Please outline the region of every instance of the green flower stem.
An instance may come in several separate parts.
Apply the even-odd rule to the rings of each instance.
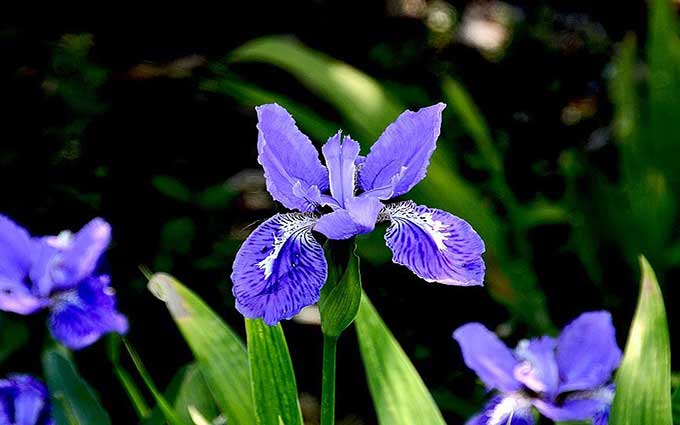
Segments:
[[[321,407],[321,420],[320,425],[334,425],[335,419],[335,394],[336,372],[336,359],[337,345],[338,337],[324,335],[323,346],[322,392]]]

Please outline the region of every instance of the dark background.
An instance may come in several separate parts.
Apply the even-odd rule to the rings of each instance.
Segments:
[[[40,21],[20,16],[0,28],[0,102],[3,106],[0,149],[0,210],[40,235],[78,228],[95,215],[110,221],[115,233],[108,260],[121,309],[131,319],[130,337],[161,389],[192,356],[162,304],[147,291],[138,265],[173,273],[202,297],[238,331],[243,332],[241,318],[234,309],[229,278],[233,256],[249,225],[283,208],[269,205],[257,180],[245,189],[233,177],[246,168],[257,171],[255,111],[230,97],[201,90],[200,82],[213,76],[210,66],[247,41],[268,34],[290,34],[313,48],[352,65],[390,86],[399,81],[399,93],[411,109],[426,105],[409,101],[424,96],[438,102],[439,74],[452,75],[466,87],[504,147],[505,176],[520,202],[541,198],[558,201],[565,197],[566,185],[559,158],[569,150],[586,158],[584,164],[616,182],[618,174],[618,152],[607,133],[613,112],[606,79],[618,43],[631,31],[644,44],[647,18],[645,2],[521,1],[508,3],[517,15],[509,42],[495,58],[455,39],[441,43],[427,21],[427,11],[410,17],[397,2],[302,1],[292,2],[225,2],[220,8],[187,4],[187,10],[117,8],[80,19],[65,11],[43,11]],[[364,288],[436,396],[450,423],[463,422],[459,414],[477,408],[484,396],[450,336],[455,328],[468,321],[480,321],[491,328],[513,322],[512,342],[531,333],[481,288],[457,288],[424,283],[401,266],[362,262]],[[568,248],[572,226],[558,223],[534,227],[529,234],[533,265],[553,320],[560,328],[583,311],[606,308],[612,311],[622,348],[637,297],[638,270],[610,240],[596,247],[603,271],[601,284],[595,284],[576,253]],[[352,330],[341,339],[338,369],[338,418],[354,416],[363,424],[376,422]],[[83,376],[97,389],[115,424],[134,423],[134,413],[107,363],[104,342],[75,354]],[[321,336],[318,328],[290,322],[284,325],[301,392],[320,396]],[[262,65],[244,64],[235,68],[248,81],[292,97],[333,121],[342,122],[340,115],[283,71]],[[28,317],[31,341],[0,366],[0,371],[40,371],[38,352],[46,340],[43,315]],[[216,185],[230,189],[224,206],[208,209],[168,194],[158,176],[171,176],[194,193]],[[78,60],[60,47],[65,34],[91,34],[88,52]],[[576,123],[565,121],[565,107],[572,104],[589,106],[588,113]],[[471,2],[460,1],[444,6],[459,24]],[[462,160],[459,170],[469,181],[482,184],[485,177]],[[665,287],[672,332],[674,321],[672,305],[678,291],[670,283]],[[454,139],[462,158],[474,148],[468,136]],[[660,280],[671,283],[679,269],[667,266]],[[189,72],[176,75],[177,60],[189,62]],[[443,134],[457,132],[445,120]]]

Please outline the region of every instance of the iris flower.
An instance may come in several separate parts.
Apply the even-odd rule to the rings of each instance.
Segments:
[[[468,421],[466,425],[534,425],[533,406],[543,415],[555,421],[573,421],[592,420],[594,425],[606,425],[614,392],[611,375],[621,361],[622,354],[616,342],[615,331],[608,311],[584,313],[568,325],[558,338],[544,337],[521,341],[515,349],[511,350],[493,333],[479,323],[469,323],[457,329],[453,336],[460,345],[466,365],[475,371],[487,388],[498,392],[480,413]]]
[[[49,397],[47,390],[43,384],[35,378],[29,375],[10,375],[5,379],[0,379],[0,425],[54,425],[55,423],[51,416]]]
[[[32,314],[44,309],[49,309],[48,326],[54,338],[70,348],[79,349],[94,343],[102,335],[109,332],[126,333],[128,326],[127,319],[116,310],[113,290],[110,286],[110,277],[97,271],[100,260],[110,241],[111,229],[109,224],[98,217],[91,221],[75,234],[65,231],[56,236],[31,237],[27,231],[6,217],[0,215],[0,310],[26,315]]]
[[[384,240],[393,253],[393,261],[407,267],[424,280],[451,285],[482,285],[485,267],[481,255],[484,251],[484,243],[467,222],[447,212],[406,201],[386,204],[385,202],[405,194],[424,178],[440,132],[443,103],[415,111],[405,111],[388,127],[374,144],[366,157],[361,156],[359,143],[339,131],[322,146],[325,167],[310,139],[299,130],[290,114],[276,103],[257,107],[258,123],[258,161],[264,169],[267,189],[274,199],[293,212],[275,215],[260,225],[245,241],[236,256],[231,276],[237,309],[247,318],[262,318],[269,326],[292,317],[304,307],[316,303],[327,276],[327,264],[317,233],[331,240],[341,240],[373,231],[377,222],[390,221]]]

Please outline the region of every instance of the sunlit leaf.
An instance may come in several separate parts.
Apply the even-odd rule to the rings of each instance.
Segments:
[[[111,421],[107,413],[100,404],[99,398],[92,388],[81,378],[75,366],[68,357],[55,349],[49,349],[43,355],[42,362],[45,376],[52,400],[52,412],[57,424],[62,425],[80,425],[87,424],[110,425]]]
[[[302,418],[298,399],[296,382],[293,368],[284,334],[280,324],[269,327],[260,319],[254,320],[246,319],[247,344],[250,363],[250,370],[253,387],[253,393],[258,421],[259,425],[278,425],[282,422],[286,425],[302,425]]]
[[[217,77],[203,82],[200,87],[206,91],[228,95],[250,108],[267,103],[278,103],[289,111],[294,117],[299,127],[315,141],[319,143],[323,142],[329,137],[337,132],[339,126],[328,121],[312,110],[287,98],[281,94],[270,92],[239,79],[228,73],[219,73]]]
[[[364,293],[358,315],[355,321],[360,348],[369,387],[380,425],[430,425],[445,424],[442,416],[431,395],[413,365]]]
[[[311,49],[291,38],[276,36],[258,38],[247,43],[232,52],[229,58],[233,61],[263,62],[275,65],[288,71],[301,81],[312,91],[338,108],[352,126],[351,130],[359,131],[366,141],[375,140],[385,128],[403,109],[377,82],[363,73],[345,63],[334,59]]]
[[[654,272],[645,258],[641,256],[640,261],[642,276],[639,300],[628,338],[623,360],[616,377],[616,392],[609,421],[609,425],[637,425],[641,424],[672,425],[670,373],[670,343],[663,298]]]
[[[203,376],[214,397],[216,404],[227,419],[228,423],[234,423],[247,425],[256,423],[252,397],[247,353],[242,341],[204,302],[170,275],[159,273],[150,278],[149,288],[152,293],[165,302],[171,314],[192,351]]]

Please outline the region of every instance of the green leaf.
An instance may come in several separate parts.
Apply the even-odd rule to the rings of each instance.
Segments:
[[[219,184],[208,187],[196,195],[195,202],[202,208],[210,210],[216,210],[225,209],[229,207],[232,201],[238,194],[238,192],[232,189],[226,184]]]
[[[643,424],[672,425],[670,369],[670,343],[663,298],[654,272],[645,258],[640,256],[642,275],[640,295],[636,311],[630,331],[623,360],[616,377],[616,390],[609,421],[609,425],[638,425]]]
[[[45,376],[51,397],[53,415],[58,425],[83,425],[87,424],[110,425],[111,421],[107,413],[101,405],[98,397],[94,391],[79,375],[75,366],[68,357],[55,349],[45,351],[42,360]]]
[[[218,69],[218,75],[215,79],[203,81],[200,88],[209,92],[225,94],[237,100],[251,108],[263,104],[276,102],[287,109],[294,117],[298,126],[318,142],[324,141],[331,135],[336,132],[339,126],[324,119],[316,112],[302,105],[295,102],[280,94],[271,92],[258,87],[239,79],[230,73],[222,72]]]
[[[678,25],[674,5],[671,0],[651,0],[649,15],[649,32],[647,48],[647,54],[649,65],[649,131],[647,143],[653,156],[655,164],[661,167],[667,172],[669,177],[675,177],[674,183],[680,179],[677,164],[677,142],[680,138],[680,98],[677,94],[680,90],[680,41],[677,33]]]
[[[29,334],[27,326],[24,323],[11,320],[5,315],[0,315],[0,364],[6,360],[10,355],[22,347],[28,342]]]
[[[215,418],[219,417],[219,412],[205,381],[197,365],[193,363],[180,368],[173,377],[170,383],[164,391],[164,396],[166,400],[170,401],[175,411],[179,417],[185,423],[193,423],[194,419],[190,411],[191,408],[204,417]],[[159,406],[156,406],[148,417],[143,420],[139,425],[163,425],[166,423]]]
[[[191,190],[183,183],[174,177],[165,175],[158,175],[153,177],[151,184],[161,193],[171,199],[182,202],[190,202],[192,195]]]
[[[350,242],[343,241],[339,243],[335,241],[329,241],[328,248],[326,254],[329,271],[327,281],[321,291],[319,306],[322,332],[327,336],[338,337],[354,320],[358,312],[362,293],[359,257],[355,254],[356,246],[354,240]],[[349,256],[348,260],[346,255],[348,250]],[[337,250],[346,251],[341,253]]]
[[[470,96],[461,84],[451,78],[446,77],[443,81],[442,86],[442,90],[450,107],[456,115],[464,128],[473,140],[486,163],[487,169],[492,172],[497,172],[501,171],[503,166],[501,156],[494,144],[490,130],[483,116]]]
[[[675,390],[675,391],[672,398],[672,405],[673,423],[676,425],[680,425],[680,387]]]
[[[380,425],[445,425],[444,419],[427,388],[413,365],[364,293],[362,298],[359,313],[355,321],[358,339],[369,387],[377,413]]]
[[[220,414],[216,406],[206,382],[199,368],[196,364],[190,364],[183,369],[175,392],[173,406],[175,410],[182,420],[187,423],[192,423],[194,420],[190,411],[193,410],[205,418],[215,418]]]
[[[269,36],[256,39],[243,45],[232,52],[228,59],[235,61],[262,62],[277,66],[288,71],[301,81],[312,91],[338,108],[355,130],[367,140],[375,140],[392,120],[403,111],[402,106],[386,92],[380,84],[367,75],[345,63],[313,50],[291,38],[278,36]]]
[[[107,352],[109,359],[113,365],[115,373],[119,381],[129,398],[139,418],[142,419],[149,416],[150,410],[141,392],[127,370],[120,364],[120,347],[122,343],[122,337],[117,334],[112,334],[107,337]]]
[[[251,390],[247,351],[240,338],[196,295],[171,276],[163,273],[157,273],[149,280],[148,288],[157,297],[165,302],[172,316],[192,351],[205,380],[212,393],[217,405],[229,423],[248,425],[256,423]]]
[[[255,320],[245,319],[252,386],[252,391],[255,402],[255,407],[259,425],[278,425],[282,423],[286,425],[302,425],[302,417],[299,405],[295,375],[284,334],[280,324],[269,327],[260,319]]]
[[[139,356],[127,340],[123,339],[124,344],[138,372],[148,389],[152,394],[159,408],[169,425],[187,425],[189,422],[182,421],[165,398],[157,388],[146,368],[143,364]]]

